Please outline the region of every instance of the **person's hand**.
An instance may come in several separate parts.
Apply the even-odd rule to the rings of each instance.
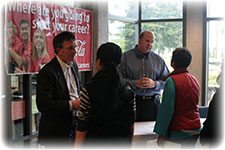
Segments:
[[[72,103],[73,110],[74,109],[78,109],[80,106],[80,99],[78,98],[76,99],[71,101]]]
[[[25,73],[26,72],[24,67],[22,65],[22,69],[20,69],[17,67],[15,67],[15,69],[14,73]]]
[[[156,86],[156,82],[153,80],[149,78],[145,77],[141,78],[141,79],[136,81],[136,86],[140,88],[155,88]]]
[[[163,147],[164,146],[164,142],[165,140],[163,139],[165,138],[159,135],[157,140],[157,144],[159,147]]]

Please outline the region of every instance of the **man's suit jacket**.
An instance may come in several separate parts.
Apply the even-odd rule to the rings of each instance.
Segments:
[[[69,111],[69,99],[70,101],[69,91],[66,82],[66,80],[61,67],[56,57],[47,64],[41,69],[38,75],[37,84],[37,97],[36,101],[38,110],[41,112],[41,117],[39,127],[39,143],[45,142],[49,142],[60,143],[65,142],[66,144],[71,137],[71,131],[75,133],[75,121],[73,116],[72,111]],[[80,81],[77,64],[73,61],[72,70],[73,73],[77,84],[78,94],[80,90]]]

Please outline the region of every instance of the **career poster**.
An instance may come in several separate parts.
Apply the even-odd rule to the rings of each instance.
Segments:
[[[88,10],[82,9],[73,8],[66,6],[61,6],[57,5],[38,2],[12,2],[7,4],[5,8],[5,28],[4,32],[5,38],[4,42],[6,69],[8,74],[17,74],[38,73],[39,70],[55,56],[53,45],[53,38],[59,33],[63,31],[69,31],[75,34],[77,48],[76,49],[77,53],[75,57],[75,60],[77,63],[80,71],[84,71],[91,70],[92,64],[92,12]]]

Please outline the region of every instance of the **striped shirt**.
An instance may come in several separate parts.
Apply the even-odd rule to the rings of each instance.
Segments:
[[[87,89],[84,87],[83,87],[80,94],[80,106],[78,112],[78,125],[77,130],[79,131],[83,131],[88,130],[88,124],[89,120],[91,113],[90,115],[91,104],[88,94]],[[134,113],[136,111],[136,107],[135,100],[132,102],[134,103],[133,105],[133,109]]]

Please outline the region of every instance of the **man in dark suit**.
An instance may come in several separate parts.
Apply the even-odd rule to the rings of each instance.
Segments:
[[[80,88],[80,82],[77,65],[74,61],[74,57],[76,53],[75,46],[75,39],[74,34],[70,32],[64,31],[59,34],[53,39],[53,43],[54,49],[56,56],[47,64],[41,69],[38,75],[37,84],[37,97],[36,101],[38,110],[41,112],[41,116],[39,128],[39,144],[46,146],[74,146],[75,137],[74,139],[76,123],[75,117],[76,118],[75,110],[79,108],[80,104],[79,94]]]

